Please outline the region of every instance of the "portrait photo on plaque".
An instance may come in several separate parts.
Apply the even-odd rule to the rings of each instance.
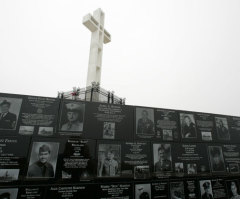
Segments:
[[[82,132],[83,130],[84,118],[85,108],[85,104],[81,102],[75,101],[64,101],[62,105],[62,107],[60,119],[60,125],[59,129],[60,131],[69,132]]]
[[[211,180],[201,180],[199,181],[200,191],[201,199],[213,199],[213,192],[212,187]]]
[[[184,184],[184,182],[182,181],[178,181],[174,182],[170,182],[170,195],[171,199],[182,198],[180,199],[185,199]]]
[[[213,173],[216,172],[225,172],[225,165],[223,156],[222,147],[220,146],[208,146],[208,151],[210,159],[211,170]]]
[[[121,145],[119,144],[99,144],[98,147],[98,157],[97,176],[100,177],[119,177],[121,173]]]
[[[59,147],[59,143],[55,142],[33,142],[32,147],[27,174],[27,178],[53,178],[55,177],[56,169],[58,154]]]
[[[181,134],[183,139],[188,139],[197,138],[196,125],[195,119],[193,114],[185,113],[180,113],[180,118],[181,130]]]
[[[168,172],[172,171],[172,161],[171,150],[171,146],[170,144],[166,144],[160,143],[162,144],[155,144],[157,143],[153,144],[153,155],[154,167],[154,171],[155,173],[162,172]]]
[[[135,199],[151,199],[151,184],[149,183],[145,183],[147,184],[135,184]]]
[[[103,125],[103,139],[115,139],[115,122],[104,122]]]
[[[17,123],[19,116],[20,111],[22,103],[22,99],[20,98],[1,97],[0,98],[0,130],[16,130]]]
[[[0,188],[0,199],[17,199],[18,192],[18,188]]]
[[[240,190],[239,181],[236,179],[231,179],[233,180],[229,180],[225,181],[226,183],[228,194],[228,198],[231,199],[240,199]]]
[[[141,166],[134,166],[134,179],[146,179],[150,177],[150,170],[149,165],[143,165]]]
[[[0,182],[7,182],[19,180],[18,179],[20,169],[0,169]]]
[[[230,137],[228,123],[227,118],[223,117],[215,117],[215,121],[217,132],[217,136],[219,140],[230,140]]]
[[[136,133],[138,136],[141,135],[150,135],[154,136],[155,133],[154,128],[154,109],[148,108],[144,108],[136,107]]]

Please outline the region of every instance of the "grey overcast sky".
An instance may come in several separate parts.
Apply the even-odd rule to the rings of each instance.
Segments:
[[[117,96],[126,97],[128,105],[136,105],[207,112],[240,116],[240,0],[123,0],[119,1],[109,0],[0,0],[0,66],[1,70],[0,87],[0,92],[55,97],[58,91],[69,91],[74,86],[85,87],[86,81],[91,33],[82,23],[82,17],[100,7],[105,13],[105,27],[112,36],[112,42],[105,45],[103,51],[102,87],[108,90],[114,90]]]

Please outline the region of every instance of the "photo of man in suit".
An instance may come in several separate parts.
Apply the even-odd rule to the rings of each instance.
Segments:
[[[152,119],[149,119],[154,117],[153,115],[153,111],[150,109],[143,109],[137,108],[139,109],[136,109],[137,118],[140,118],[137,121],[137,134],[147,135],[156,133],[154,131],[154,123]],[[150,115],[149,113],[150,111]]]
[[[155,157],[154,159],[159,161],[155,162],[154,166],[155,172],[159,172],[170,171],[172,170],[172,166],[171,163],[172,163],[170,159],[171,159],[170,155],[171,153],[170,144],[160,144],[157,150],[158,150],[158,157]]]
[[[0,129],[15,129],[17,118],[16,114],[12,113],[9,111],[11,104],[9,101],[5,100],[3,100],[0,104]]]

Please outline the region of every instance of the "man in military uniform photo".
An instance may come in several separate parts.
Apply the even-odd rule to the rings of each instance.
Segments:
[[[143,186],[139,186],[138,190],[139,192],[139,199],[150,199],[149,193],[145,191],[144,190]]]
[[[229,132],[227,127],[225,126],[223,121],[224,119],[226,120],[225,118],[219,119],[221,118],[217,118],[218,121],[217,122],[218,126],[217,124],[217,129],[218,139],[225,140],[229,140],[230,138]]]
[[[155,172],[171,171],[171,162],[168,158],[167,155],[167,151],[164,144],[161,144],[158,148],[158,160],[155,164],[154,169],[155,167]]]
[[[222,153],[221,150],[221,148],[219,147],[214,146],[209,149],[211,149],[210,153],[211,151],[210,155],[211,153],[211,161],[212,171],[215,172],[224,172],[225,170],[225,166]]]
[[[203,199],[213,199],[213,197],[211,193],[210,184],[210,182],[204,182],[202,186],[203,186],[204,190],[204,192],[201,197]]]
[[[49,178],[54,177],[54,170],[52,164],[48,162],[50,158],[51,152],[49,146],[45,144],[44,144],[39,148],[39,152],[38,156],[39,160],[31,165],[29,167],[27,175],[29,177],[37,177],[42,178],[40,177]]]
[[[6,192],[5,192],[1,194],[0,195],[0,199],[10,199],[10,193]]]
[[[104,176],[113,177],[118,175],[118,171],[119,167],[118,163],[114,158],[114,152],[112,150],[108,150],[106,153],[106,158],[101,160],[99,167],[99,169],[98,176],[100,177]]]
[[[4,101],[0,103],[0,111],[1,109],[0,116],[0,129],[14,129],[16,125],[16,122],[17,118],[16,114],[9,112],[9,111],[11,104],[9,101],[5,100]]]
[[[80,117],[82,113],[82,108],[80,104],[72,103],[68,103],[67,105],[66,103],[67,115],[67,123],[63,124],[61,128],[62,131],[82,131],[83,129],[83,122],[80,122]]]
[[[154,124],[152,120],[148,118],[148,111],[146,110],[142,110],[142,119],[141,117],[138,121],[137,128],[137,134],[154,134]]]

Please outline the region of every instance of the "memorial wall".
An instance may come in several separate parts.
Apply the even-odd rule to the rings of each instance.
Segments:
[[[0,93],[0,198],[8,198],[15,199],[19,198],[32,199],[54,198],[63,199],[81,198],[114,199],[146,199],[150,198],[192,199],[202,198],[227,199],[240,198],[240,117],[224,115],[157,108],[121,105],[68,100],[44,97]]]

